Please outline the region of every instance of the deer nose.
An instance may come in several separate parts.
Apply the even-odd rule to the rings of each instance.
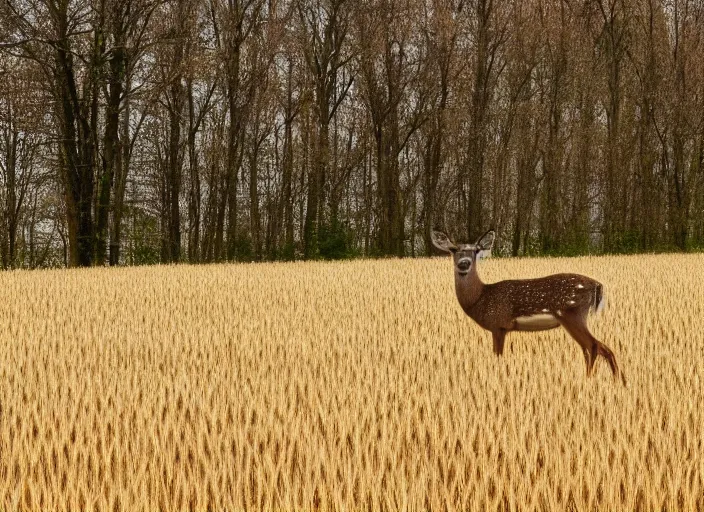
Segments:
[[[469,258],[461,258],[457,263],[457,268],[461,271],[467,271],[470,267],[471,263],[471,259]]]

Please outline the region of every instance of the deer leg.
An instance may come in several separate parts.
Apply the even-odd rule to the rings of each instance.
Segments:
[[[595,338],[588,330],[584,316],[570,315],[563,315],[561,322],[563,326],[568,332],[580,345],[584,351],[587,362],[587,375],[592,376],[594,364],[598,355],[605,358],[610,366],[615,379],[620,378],[620,371],[616,362],[614,353],[606,345]]]
[[[582,348],[582,349],[585,360],[587,374],[589,375],[590,371],[590,368],[593,364],[591,360],[591,354],[590,349],[583,347]]]
[[[604,344],[598,341],[598,355],[600,355],[606,359],[612,371],[614,378],[618,379],[620,375],[621,376],[625,385],[625,380],[621,375],[621,373],[617,364],[615,358],[613,351]]]
[[[585,319],[579,315],[571,314],[563,314],[560,318],[560,323],[575,341],[579,344],[583,351],[586,364],[587,376],[591,377],[598,352],[599,343],[588,330]]]
[[[494,352],[497,356],[501,356],[503,353],[504,343],[506,334],[506,330],[501,329],[494,331],[492,331]]]

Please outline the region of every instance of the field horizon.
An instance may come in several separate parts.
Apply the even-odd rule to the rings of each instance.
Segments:
[[[441,510],[704,510],[703,382],[704,362],[704,289],[696,278],[704,266],[704,254],[487,259],[478,264],[484,282],[568,272],[583,273],[604,283],[607,308],[588,322],[594,335],[613,349],[629,387],[613,379],[605,361],[599,359],[593,378],[587,379],[582,351],[564,330],[508,334],[503,358],[493,355],[490,335],[465,316],[456,300],[450,258],[436,258],[133,267],[4,272],[0,279],[6,298],[0,305],[0,504],[1,510]]]

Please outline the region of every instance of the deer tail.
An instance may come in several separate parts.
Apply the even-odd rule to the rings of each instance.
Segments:
[[[603,285],[598,282],[594,290],[593,303],[592,301],[591,308],[594,313],[599,313],[604,309],[606,300],[603,291]]]

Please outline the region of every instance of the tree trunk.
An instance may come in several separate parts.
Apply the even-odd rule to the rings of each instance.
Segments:
[[[85,110],[83,105],[89,102],[79,100],[73,65],[73,55],[67,35],[68,31],[67,12],[63,10],[57,14],[58,32],[60,36],[56,46],[56,54],[55,89],[60,105],[59,123],[62,136],[61,143],[61,167],[67,210],[67,223],[69,228],[70,266],[90,266],[93,262],[93,250],[94,228],[92,207],[94,187],[95,152],[94,143],[94,133],[86,116],[90,113]],[[89,103],[93,112],[97,106],[97,98],[92,98]],[[95,87],[87,87],[88,90],[95,91]]]
[[[487,123],[487,115],[489,100],[490,63],[494,61],[490,44],[490,27],[493,8],[493,0],[479,0],[476,5],[477,26],[475,60],[476,69],[471,96],[471,125],[469,138],[468,151],[469,164],[466,184],[468,193],[468,211],[459,213],[465,218],[466,236],[468,240],[474,240],[482,234],[484,229],[483,208],[483,197]]]
[[[258,131],[259,115],[257,115],[254,132],[253,140],[251,141],[252,147],[249,160],[249,189],[250,211],[250,228],[252,240],[252,246],[253,256],[256,261],[262,260],[262,247],[261,224],[259,202],[258,176],[259,154],[261,144],[263,139],[260,140]]]
[[[233,66],[228,84],[228,91],[230,118],[227,160],[227,168],[225,188],[226,193],[228,218],[227,229],[227,249],[226,258],[231,261],[237,258],[238,238],[238,197],[237,199],[239,173],[242,159],[241,154],[242,150],[241,145],[244,127],[244,111],[238,107],[239,81],[239,49],[237,49],[232,57],[233,61]]]
[[[284,259],[293,259],[294,255],[293,195],[292,193],[293,169],[293,124],[296,114],[293,110],[292,91],[292,78],[293,62],[289,60],[287,87],[287,98],[284,125],[284,141],[282,171],[282,194],[281,201],[283,213],[284,236],[283,253]]]
[[[124,214],[124,204],[127,179],[130,167],[131,157],[130,130],[130,99],[126,96],[122,125],[122,131],[119,150],[119,156],[116,162],[116,168],[117,174],[114,180],[114,186],[111,229],[110,236],[110,265],[113,266],[119,265],[121,253],[122,233],[122,221]],[[125,85],[129,89],[129,82]]]
[[[201,237],[200,232],[201,192],[200,174],[197,149],[196,148],[196,135],[199,127],[196,118],[193,90],[193,82],[189,79],[187,88],[189,115],[188,147],[189,165],[189,181],[188,206],[188,258],[189,262],[200,262],[199,246]]]
[[[168,89],[168,99],[169,103],[168,116],[168,136],[165,159],[164,200],[163,208],[164,238],[162,248],[162,262],[167,263],[176,263],[180,261],[181,238],[180,215],[180,199],[182,175],[181,121],[184,109],[185,93],[180,71],[176,71],[176,75],[173,79]],[[175,70],[179,69],[183,56],[183,47],[180,42],[175,48],[174,65]]]

